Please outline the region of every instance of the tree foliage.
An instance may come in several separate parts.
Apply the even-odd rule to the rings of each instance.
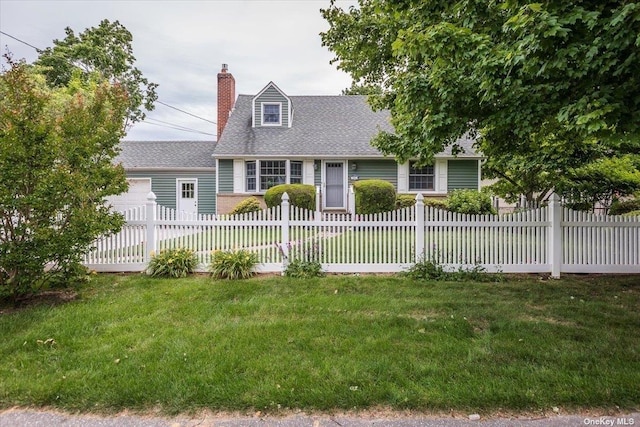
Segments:
[[[102,20],[98,27],[89,28],[77,35],[68,26],[65,30],[66,36],[63,40],[54,40],[54,46],[41,51],[36,64],[43,67],[43,72],[49,84],[54,87],[63,87],[68,85],[74,75],[76,70],[80,70],[82,79],[86,81],[97,73],[103,78],[113,84],[121,85],[126,91],[128,98],[127,125],[143,120],[145,116],[143,109],[150,111],[154,108],[153,104],[157,97],[156,90],[157,84],[149,82],[142,74],[140,70],[134,66],[135,60],[132,47],[133,36],[119,21]]]
[[[395,133],[381,133],[372,143],[384,153],[395,155],[401,162],[414,157],[426,163],[449,145],[456,149],[456,141],[465,134],[477,137],[483,154],[488,158],[489,173],[504,180],[504,190],[534,193],[556,185],[559,179],[575,169],[602,158],[640,151],[640,86],[637,71],[640,67],[640,3],[632,2],[554,0],[545,2],[465,0],[446,2],[414,0],[359,0],[359,6],[345,11],[334,2],[321,12],[331,27],[322,36],[323,44],[333,51],[339,68],[351,74],[353,80],[383,87],[383,95],[372,97],[373,107],[390,109]]]
[[[103,205],[106,196],[120,193],[127,189],[124,170],[111,162],[117,154],[127,109],[127,95],[122,87],[73,74],[67,84],[54,89],[47,86],[44,77],[22,62],[14,62],[7,55],[8,66],[0,76],[0,296],[16,296],[34,291],[43,286],[69,283],[81,271],[79,261],[98,235],[118,230],[123,222],[121,215],[112,213]]]

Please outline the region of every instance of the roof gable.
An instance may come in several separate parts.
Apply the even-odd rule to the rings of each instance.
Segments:
[[[264,126],[273,127],[291,127],[293,112],[293,105],[290,98],[273,82],[269,82],[252,100],[252,127],[260,127]],[[276,124],[269,124],[263,123],[265,105],[279,106],[279,115],[280,121]]]

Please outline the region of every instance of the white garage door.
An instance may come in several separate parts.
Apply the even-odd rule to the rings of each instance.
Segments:
[[[148,178],[129,178],[127,180],[129,184],[129,188],[127,192],[116,196],[107,197],[107,201],[113,206],[114,210],[121,211],[131,208],[145,205],[148,193],[151,191],[151,180]]]

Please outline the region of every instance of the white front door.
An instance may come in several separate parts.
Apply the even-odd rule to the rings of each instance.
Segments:
[[[177,210],[181,212],[190,213],[198,213],[197,183],[197,179],[177,179]]]
[[[324,202],[324,207],[328,209],[345,209],[345,166],[343,161],[327,161],[325,164],[325,194],[323,198]]]

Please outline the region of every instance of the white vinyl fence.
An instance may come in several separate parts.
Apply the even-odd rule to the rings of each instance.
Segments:
[[[505,215],[467,215],[452,213],[424,205],[422,195],[418,195],[414,206],[390,212],[368,215],[330,214],[290,206],[288,196],[283,194],[282,206],[243,215],[190,215],[156,205],[154,196],[151,192],[147,205],[124,212],[127,223],[119,233],[99,239],[84,261],[90,269],[106,272],[144,271],[152,254],[165,249],[182,247],[195,250],[201,262],[201,269],[205,271],[212,252],[245,249],[256,253],[260,261],[257,272],[282,272],[292,259],[320,261],[327,272],[396,272],[405,270],[419,260],[431,260],[451,269],[481,266],[490,272],[531,273],[549,273],[556,278],[562,273],[640,273],[640,217],[605,216],[573,211],[562,207],[557,196],[553,195],[547,207]]]

